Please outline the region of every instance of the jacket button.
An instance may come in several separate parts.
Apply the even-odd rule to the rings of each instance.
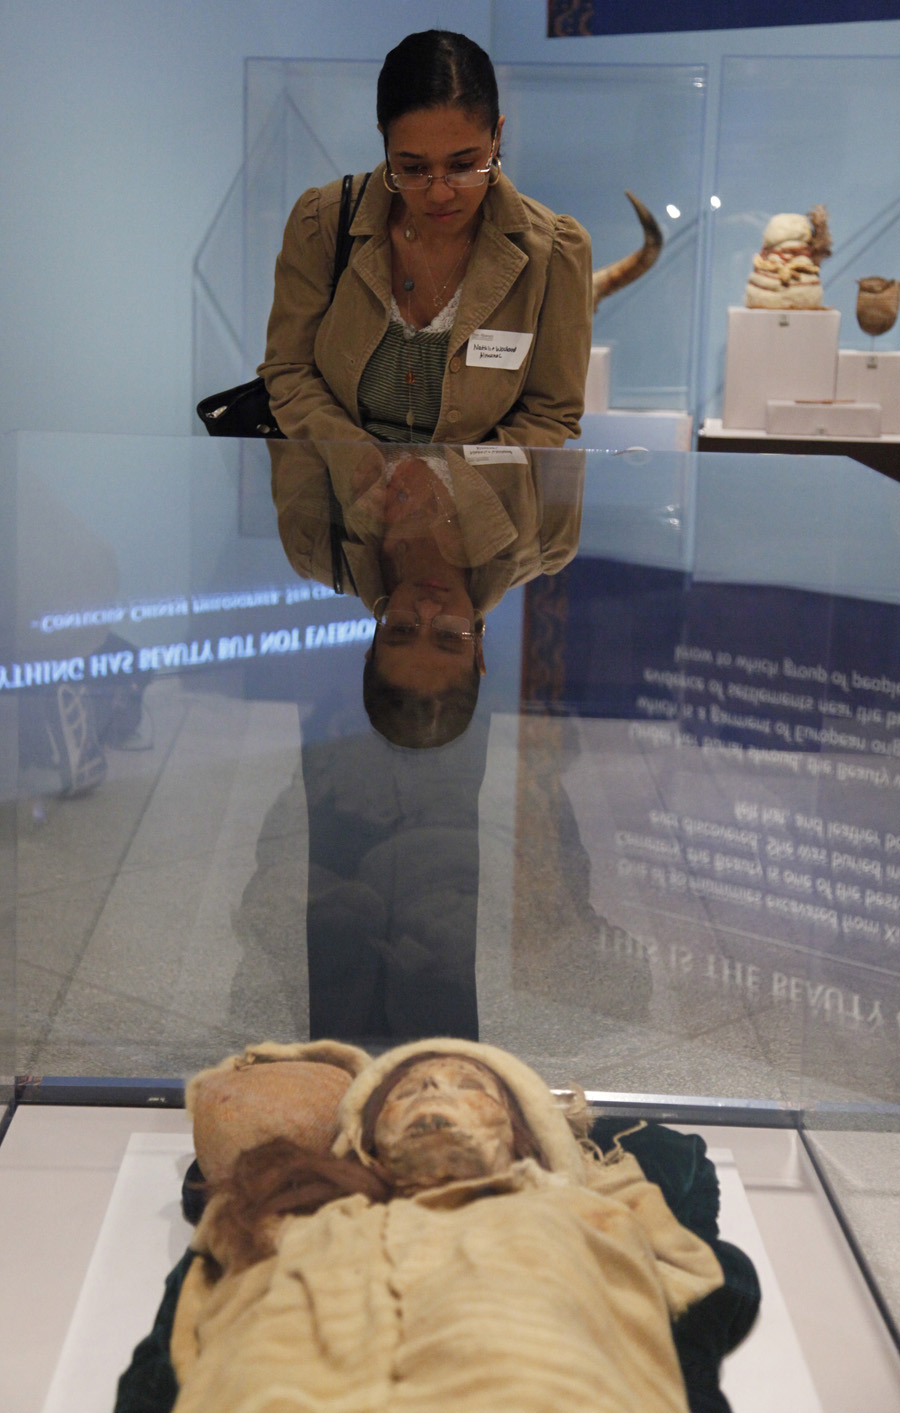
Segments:
[[[455,423],[459,421],[461,413],[456,409],[450,409],[447,414],[447,420],[451,423]]]
[[[449,361],[449,372],[456,373],[460,370],[461,364],[461,360],[457,355]]]

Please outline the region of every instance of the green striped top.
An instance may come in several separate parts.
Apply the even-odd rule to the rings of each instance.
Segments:
[[[358,387],[358,399],[362,428],[378,439],[389,442],[430,442],[439,419],[444,375],[450,338],[450,324],[439,315],[434,322],[447,327],[414,330],[401,319],[395,305],[388,329],[364,370]]]

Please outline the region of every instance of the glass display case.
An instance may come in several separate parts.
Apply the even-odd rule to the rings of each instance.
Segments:
[[[897,56],[788,57],[728,57],[722,62],[708,265],[703,282],[707,300],[704,337],[703,414],[711,437],[734,436],[787,435],[794,424],[794,450],[815,448],[796,445],[799,435],[826,445],[840,441],[843,426],[858,428],[842,436],[882,455],[878,464],[896,475],[900,465],[900,335],[896,323],[874,338],[857,324],[858,281],[874,276],[897,279],[900,202],[881,179],[882,166],[897,162],[898,64]],[[781,212],[805,214],[819,203],[827,208],[834,253],[820,263],[825,305],[837,325],[824,384],[811,391],[792,388],[786,370],[782,392],[770,387],[767,397],[807,403],[805,423],[799,406],[788,410],[792,419],[769,425],[730,416],[725,396],[728,311],[743,308],[746,283],[770,218]],[[805,315],[813,323],[815,344],[827,343],[825,316]],[[801,354],[805,367],[816,351],[812,347]]]
[[[883,173],[897,163],[897,57],[731,56],[709,73],[704,65],[500,65],[497,72],[506,125],[502,160],[520,190],[581,220],[592,236],[595,268],[615,261],[641,245],[641,231],[624,191],[631,190],[651,209],[665,237],[661,257],[639,281],[600,303],[595,317],[594,343],[605,350],[603,420],[585,422],[585,444],[610,450],[636,443],[658,449],[687,450],[695,431],[705,449],[761,449],[774,434],[781,450],[851,454],[891,474],[900,475],[900,333],[897,325],[875,338],[856,322],[858,280],[875,275],[894,280],[900,201],[884,194]],[[249,376],[262,356],[274,266],[288,212],[303,189],[376,165],[383,155],[374,120],[378,63],[251,58],[245,68],[245,144],[243,164],[198,252],[194,269],[194,399]],[[805,213],[821,202],[828,210],[835,253],[821,265],[825,306],[841,316],[833,357],[812,391],[789,380],[766,390],[766,399],[792,404],[746,427],[723,415],[729,309],[743,310],[745,285],[769,218],[782,211]]]
[[[29,1409],[65,1407],[83,1374],[95,1406],[154,1310],[159,1281],[185,1238],[173,1212],[192,1140],[180,1103],[183,1077],[252,1041],[335,1036],[378,1050],[410,1035],[475,1035],[516,1052],[555,1086],[583,1085],[596,1114],[658,1120],[704,1133],[719,1166],[724,1220],[763,1273],[766,1345],[750,1343],[726,1370],[733,1409],[840,1408],[861,1376],[872,1408],[896,1406],[899,1260],[893,1245],[900,1099],[900,497],[893,481],[841,459],[530,450],[516,461],[447,449],[455,540],[482,640],[449,638],[454,658],[437,688],[377,697],[366,660],[396,689],[389,653],[407,650],[409,625],[381,621],[387,529],[408,514],[399,495],[362,508],[345,493],[351,448],[295,444],[183,439],[19,434],[4,445],[18,555],[2,561],[11,588],[0,687],[4,785],[2,977],[16,973],[14,1049],[4,985],[4,1069],[17,1076],[17,1106],[0,1154],[7,1242],[33,1242],[28,1215],[53,1173],[71,1170],[64,1202],[40,1222],[71,1221],[72,1196],[94,1183],[100,1216],[76,1223],[82,1263],[67,1306],[43,1325],[48,1354]],[[475,551],[487,505],[501,507],[509,535],[485,560]],[[100,1321],[109,1351],[99,1385],[78,1364]],[[151,1253],[143,1284],[111,1256],[126,1238]],[[118,1135],[89,1145],[104,1113]],[[334,592],[334,523],[345,593]],[[55,1135],[35,1158],[42,1120]],[[25,1319],[20,1290],[3,1310]],[[132,1313],[110,1319],[111,1295]],[[268,484],[274,472],[282,537]]]
[[[660,225],[666,243],[657,264],[636,284],[600,303],[595,319],[594,343],[610,348],[610,407],[692,413],[697,392],[702,157],[707,71],[699,65],[498,65],[501,110],[508,118],[503,138],[503,166],[520,191],[583,222],[592,237],[595,267],[611,264],[640,247],[644,235],[624,192],[630,189],[647,205]],[[272,274],[288,214],[306,188],[373,168],[384,156],[376,126],[375,99],[379,63],[251,58],[245,69],[245,147],[243,168],[206,237],[195,263],[195,396],[247,377],[260,360],[272,293]]]

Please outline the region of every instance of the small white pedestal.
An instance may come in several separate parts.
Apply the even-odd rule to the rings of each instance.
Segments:
[[[609,409],[610,369],[610,348],[605,346],[591,346],[590,359],[585,388],[585,412],[591,414],[605,414]]]
[[[793,402],[781,400],[768,400],[766,407],[766,422],[765,429],[768,434],[806,437],[827,436],[852,440],[860,438],[878,438],[881,434],[881,406],[876,403],[852,402]]]
[[[900,352],[873,353],[851,350],[840,350],[838,356],[837,386],[836,395],[838,399],[852,399],[858,402],[875,402],[881,405],[881,433],[888,435],[900,435]]]
[[[805,400],[824,401],[835,398],[840,313],[836,310],[758,310],[731,306],[728,311],[728,333],[722,422],[725,428],[765,430],[767,403],[774,400],[792,402]]]

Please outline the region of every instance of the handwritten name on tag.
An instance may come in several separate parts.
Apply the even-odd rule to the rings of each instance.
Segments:
[[[533,340],[533,334],[491,329],[477,329],[469,336],[466,360],[467,366],[477,366],[513,370],[519,370]]]
[[[484,444],[472,445],[463,445],[463,453],[467,462],[475,466],[479,465],[503,463],[528,464],[528,457],[521,447],[511,445],[491,444]]]

